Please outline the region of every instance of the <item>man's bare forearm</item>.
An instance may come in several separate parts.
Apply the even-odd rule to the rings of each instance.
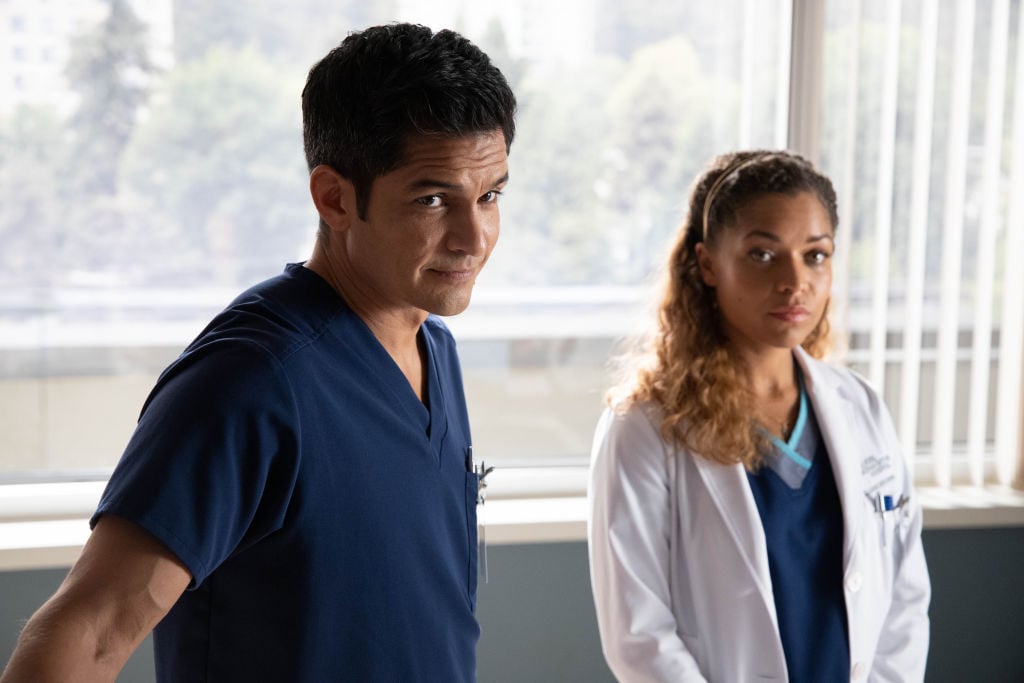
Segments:
[[[72,681],[113,682],[130,655],[133,648],[129,642],[119,646],[113,639],[100,637],[98,630],[66,607],[61,595],[57,595],[43,606],[26,624],[10,661],[0,678],[0,683],[52,683]]]
[[[0,683],[42,683],[75,681],[92,682],[114,681],[131,654],[166,614],[187,586],[190,576],[184,566],[157,541],[132,523],[113,517],[104,517],[99,522],[75,565],[55,595],[43,605],[27,623]]]

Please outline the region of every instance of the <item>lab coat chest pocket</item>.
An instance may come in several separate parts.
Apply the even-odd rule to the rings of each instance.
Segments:
[[[862,502],[863,507],[862,514],[865,521],[860,527],[858,543],[858,553],[862,560],[862,571],[866,571],[875,576],[882,586],[891,586],[893,563],[891,559],[896,549],[894,545],[899,537],[896,532],[897,514],[879,512],[878,503],[870,501],[866,495]]]
[[[876,537],[873,542],[879,549],[884,564],[892,564],[886,561],[897,556],[900,551],[901,527],[906,524],[906,513],[905,483],[899,467],[899,462],[895,455],[882,451],[871,452],[862,459],[861,470],[863,492],[864,518],[873,521],[865,526],[875,531]]]
[[[894,582],[893,537],[890,520],[885,520],[876,512],[875,507],[866,497],[861,497],[862,521],[857,530],[852,552],[844,572],[843,585],[849,622],[851,645],[851,656],[859,661],[873,658],[873,653],[886,616],[890,611],[892,590]]]

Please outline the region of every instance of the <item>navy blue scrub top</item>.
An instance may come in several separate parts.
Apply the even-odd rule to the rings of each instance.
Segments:
[[[801,377],[799,415],[792,433],[786,443],[772,436],[772,451],[765,456],[765,465],[755,474],[747,474],[765,533],[777,620],[787,666],[788,679],[793,683],[848,680],[850,668],[847,619],[843,583],[843,526],[841,505],[828,453]]]
[[[471,443],[460,369],[453,339],[442,322],[431,315],[419,331],[427,356],[429,409],[416,396],[405,377],[368,328],[321,278],[299,264],[290,264],[283,274],[248,290],[214,320],[159,379],[92,521],[109,512],[137,523],[161,540],[190,569],[194,582],[154,632],[159,681],[473,681],[479,628],[474,615],[476,588],[476,475],[466,470],[466,452]]]

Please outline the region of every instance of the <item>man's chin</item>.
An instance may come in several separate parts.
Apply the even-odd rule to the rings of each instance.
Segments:
[[[440,316],[453,316],[461,313],[468,308],[471,299],[470,292],[465,292],[467,293],[443,298],[434,302],[427,310],[432,314]]]

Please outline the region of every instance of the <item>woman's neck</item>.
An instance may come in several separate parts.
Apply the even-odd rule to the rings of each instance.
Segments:
[[[783,440],[788,439],[799,410],[800,385],[795,359],[791,350],[785,349],[773,350],[769,353],[761,353],[740,359],[744,366],[747,380],[747,388],[753,399],[753,418],[762,425],[767,431]]]
[[[798,385],[796,362],[792,351],[788,349],[772,349],[770,353],[740,354],[738,359],[745,370],[748,391],[759,399],[777,399],[783,397],[793,396],[797,393]]]

